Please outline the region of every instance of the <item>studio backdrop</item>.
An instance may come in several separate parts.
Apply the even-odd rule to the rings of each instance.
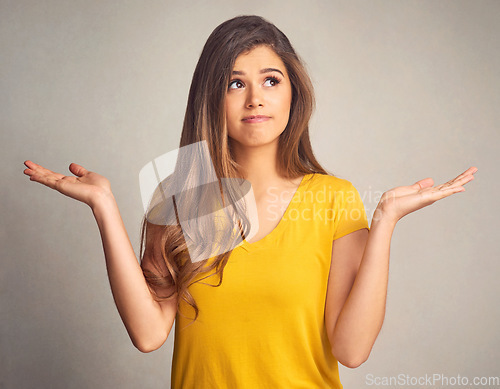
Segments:
[[[443,387],[459,377],[483,379],[476,387],[490,387],[483,378],[499,376],[500,338],[498,217],[500,105],[500,2],[487,0],[280,1],[56,1],[0,0],[0,110],[1,152],[0,381],[1,389],[38,388],[169,388],[173,332],[161,349],[144,355],[132,345],[112,299],[99,233],[90,208],[31,181],[23,173],[25,159],[67,175],[72,161],[109,178],[135,252],[139,254],[139,229],[143,214],[138,173],[149,161],[178,147],[191,78],[205,40],[217,25],[237,15],[260,14],[284,31],[304,61],[314,83],[317,105],[310,127],[313,148],[320,163],[333,174],[352,182],[361,195],[370,220],[382,192],[432,176],[437,185],[451,179],[472,165],[480,168],[473,182],[462,192],[401,219],[392,238],[389,287],[385,323],[367,362],[355,369],[340,368],[340,376],[345,388],[386,387]],[[383,385],[398,376],[398,386]]]

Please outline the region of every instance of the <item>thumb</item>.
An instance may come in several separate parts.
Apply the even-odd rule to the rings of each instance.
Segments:
[[[75,175],[79,177],[80,177],[89,172],[83,167],[82,166],[75,163],[71,163],[69,166],[69,170]]]
[[[434,182],[432,178],[426,178],[421,180],[420,180],[414,184],[414,187],[417,189],[422,189],[426,188],[431,187],[434,185]]]

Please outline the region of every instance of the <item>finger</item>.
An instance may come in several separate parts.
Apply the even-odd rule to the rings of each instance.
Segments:
[[[44,167],[33,162],[28,160],[24,164],[29,168],[24,170],[24,174],[29,175],[31,178],[33,175],[42,176],[52,176],[57,179],[60,179],[64,177],[64,175],[59,173],[57,173],[45,168]]]
[[[461,186],[469,182],[474,179],[473,173],[463,173],[455,178],[455,179],[448,181],[447,183],[436,186],[436,189],[441,190],[445,188],[455,187],[457,186]]]
[[[24,165],[28,168],[24,170],[24,174],[30,175],[30,176],[34,174],[41,166],[36,164],[33,162],[29,160],[28,160],[24,162]]]
[[[450,187],[461,186],[462,186],[473,180],[474,180],[475,177],[471,174],[469,175],[467,175],[455,181]]]
[[[470,181],[471,180],[467,177],[470,177],[478,171],[477,167],[472,166],[462,173],[453,179],[447,182],[436,187],[436,188],[441,189],[441,188],[450,186],[456,184],[457,182],[459,186],[463,184],[461,182],[465,183]],[[431,178],[427,178],[418,182],[422,188],[432,187],[433,183],[432,179]]]
[[[82,166],[75,163],[71,163],[69,167],[69,170],[75,175],[79,177],[80,177],[90,172],[83,167]]]
[[[434,182],[432,178],[426,178],[421,180],[420,180],[415,184],[413,185],[418,185],[420,190],[425,188],[432,187],[434,184]]]
[[[24,161],[24,165],[29,168],[30,168],[34,165],[36,165],[35,163],[29,160],[25,160],[27,161]]]
[[[447,182],[446,184],[451,184],[457,180],[461,179],[464,177],[475,174],[478,170],[477,167],[472,166],[474,167],[471,167],[453,179]],[[443,185],[445,185],[444,183]]]
[[[437,201],[452,195],[456,193],[464,192],[465,188],[462,186],[454,186],[456,187],[451,187],[445,188],[431,192],[428,192],[426,195],[430,198],[432,202]]]
[[[47,186],[52,189],[56,189],[55,188],[56,183],[59,179],[54,176],[55,175],[34,173],[30,177],[30,181],[34,181],[42,184]]]
[[[465,173],[475,174],[478,170],[478,168],[474,166],[471,167],[464,172]]]

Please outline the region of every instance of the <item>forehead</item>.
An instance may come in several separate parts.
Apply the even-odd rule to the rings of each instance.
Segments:
[[[272,67],[280,69],[284,74],[286,70],[283,62],[279,56],[273,50],[267,46],[257,46],[248,52],[240,54],[236,59],[233,70],[241,71],[242,70],[246,70],[250,71],[253,67],[257,71],[263,68],[267,68]]]

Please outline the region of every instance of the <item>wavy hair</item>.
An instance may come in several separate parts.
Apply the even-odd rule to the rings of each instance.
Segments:
[[[189,94],[180,143],[181,147],[205,140],[219,183],[222,178],[243,178],[240,167],[233,157],[227,131],[226,123],[225,100],[233,67],[237,57],[262,44],[271,48],[283,61],[291,81],[292,93],[289,121],[278,142],[278,171],[283,177],[292,179],[308,173],[328,174],[317,161],[313,153],[309,136],[309,121],[315,107],[314,90],[309,76],[302,62],[286,36],[274,25],[261,17],[251,15],[236,17],[226,21],[215,28],[205,44],[194,72]],[[179,225],[175,226],[170,225],[161,227],[158,233],[147,233],[152,227],[145,216],[141,230],[141,259],[149,247],[152,268],[141,265],[146,280],[157,302],[177,296],[177,307],[180,314],[181,299],[191,306],[195,313],[193,323],[197,318],[200,310],[188,289],[191,284],[200,281],[206,277],[193,281],[201,274],[215,269],[215,274],[219,274],[218,287],[222,282],[224,268],[230,256],[230,251],[216,256],[214,262],[207,266],[207,260],[196,262],[190,261],[185,237]],[[205,173],[193,163],[194,168],[189,170],[185,178],[186,182],[194,181]],[[151,287],[172,292],[167,296],[161,296]],[[229,202],[235,200],[237,194],[229,193],[224,201]],[[240,233],[244,237],[248,231],[248,224],[244,222]],[[180,204],[176,204],[175,215],[178,220]],[[182,212],[194,212],[191,204],[191,211],[186,210]]]

